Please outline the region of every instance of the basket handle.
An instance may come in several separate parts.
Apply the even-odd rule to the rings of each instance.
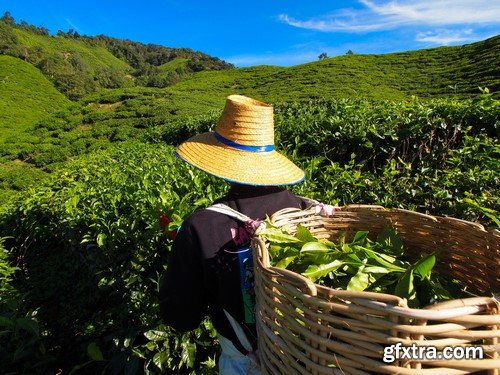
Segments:
[[[263,240],[257,236],[254,236],[252,240],[252,246],[257,252],[257,254],[256,254],[258,258],[261,262],[264,268],[268,268],[270,267],[269,254],[266,246]]]

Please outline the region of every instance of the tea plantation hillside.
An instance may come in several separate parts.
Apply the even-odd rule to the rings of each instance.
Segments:
[[[2,136],[0,138],[0,144],[6,141],[13,134],[17,135],[32,127],[35,123],[60,110],[71,102],[65,96],[55,89],[51,82],[37,69],[32,65],[15,57],[0,55],[0,90],[1,94],[0,105],[0,120]]]
[[[193,92],[197,98],[215,96],[222,92],[226,94],[232,91],[242,92],[276,102],[303,99],[337,97],[353,97],[379,99],[400,99],[415,95],[422,97],[431,97],[452,95],[464,97],[477,95],[477,87],[488,87],[491,92],[497,92],[500,88],[500,35],[484,41],[462,46],[438,48],[381,55],[366,55],[348,54],[319,61],[287,68],[263,66],[216,72],[203,72],[179,83],[171,88],[172,92]]]
[[[185,48],[169,48],[162,46],[149,44],[147,45],[127,40],[121,40],[101,35],[95,37],[81,36],[73,30],[66,32],[59,31],[56,35],[49,35],[48,30],[42,27],[36,27],[25,22],[17,23],[7,12],[0,20],[0,53],[18,57],[29,62],[41,70],[43,74],[53,82],[57,89],[70,98],[76,100],[87,94],[103,88],[112,88],[134,86],[142,86],[163,87],[176,82],[182,77],[194,72],[209,69],[231,69],[232,65],[211,56]],[[162,65],[180,58],[184,63],[178,64],[168,71]]]
[[[500,35],[484,41],[463,46],[439,48],[381,55],[363,55],[351,54],[286,68],[273,66],[260,66],[217,71],[202,71],[158,92],[153,102],[164,114],[185,115],[194,115],[203,114],[208,110],[223,105],[226,96],[233,93],[240,93],[275,103],[297,100],[352,97],[367,98],[378,100],[398,100],[408,98],[414,95],[425,98],[450,96],[459,97],[472,97],[480,93],[479,88],[487,88],[496,97],[500,88]],[[85,99],[103,103],[118,103],[129,95],[140,101],[150,101],[149,92],[144,96],[137,89],[126,89],[98,93]]]
[[[72,48],[90,61],[99,60],[98,53],[107,55],[99,61],[115,72],[128,65],[118,58],[126,56],[139,67],[137,79],[128,79],[127,83],[137,86],[112,89],[100,89],[47,118],[36,120],[37,110],[30,111],[27,117],[23,111],[9,111],[9,124],[0,120],[0,127],[11,129],[0,134],[0,141],[10,134],[8,143],[4,142],[0,151],[0,182],[4,187],[3,198],[40,178],[40,173],[32,168],[51,170],[56,163],[63,163],[69,158],[79,154],[106,147],[111,143],[144,136],[156,131],[154,127],[177,128],[183,134],[190,129],[193,116],[205,116],[222,108],[226,96],[235,93],[245,94],[275,104],[286,102],[349,97],[368,98],[375,100],[403,100],[415,95],[423,98],[440,97],[448,95],[458,98],[474,97],[481,93],[480,88],[486,87],[494,98],[498,97],[500,56],[500,36],[485,41],[459,47],[448,47],[383,55],[363,55],[351,54],[287,68],[266,66],[185,73],[193,66],[194,58],[172,57],[177,53],[166,49],[164,58],[153,59],[158,49],[134,43],[102,37],[92,45],[85,37],[62,35],[54,37],[39,35],[28,29],[3,25],[5,30],[11,32],[12,42],[7,51],[19,45],[19,40],[31,45],[26,51],[37,50],[43,56],[46,50],[60,59],[54,66],[56,70],[60,61],[65,61],[60,48]],[[170,86],[164,88],[140,86],[142,77],[155,80],[169,80]],[[2,94],[0,102],[5,108],[11,108],[10,99]],[[217,60],[208,60],[206,68],[220,69]],[[103,39],[117,56],[109,54],[104,48]],[[12,123],[32,124],[30,126],[11,128]],[[166,61],[149,72],[145,67]],[[62,108],[54,100],[50,110]],[[66,82],[76,89],[80,87],[70,80]],[[30,102],[19,98],[21,107]],[[30,86],[31,82],[23,82],[23,86]],[[72,72],[70,76],[81,76]],[[102,75],[108,79],[114,76]],[[41,99],[48,96],[38,95]]]

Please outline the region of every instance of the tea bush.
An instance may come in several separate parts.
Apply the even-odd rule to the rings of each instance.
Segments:
[[[206,205],[224,190],[226,186],[201,173],[195,173],[174,158],[172,146],[150,145],[131,142],[104,152],[100,152],[74,161],[53,175],[46,185],[29,192],[2,216],[2,227],[15,238],[7,239],[7,246],[13,250],[20,269],[16,282],[19,289],[26,294],[26,306],[37,311],[36,316],[44,333],[44,344],[57,359],[57,366],[66,369],[85,364],[85,368],[117,372],[164,368],[176,373],[179,368],[189,368],[198,371],[204,366],[195,360],[196,356],[206,358],[205,351],[214,356],[213,342],[214,334],[209,322],[197,331],[183,336],[176,335],[160,325],[156,299],[159,277],[166,263],[169,239],[161,233],[158,223],[159,211],[173,217],[184,217],[197,207]],[[196,351],[196,342],[202,343],[202,349]]]
[[[54,358],[47,354],[44,346],[41,340],[41,335],[40,328],[36,319],[36,311],[31,311],[26,309],[25,300],[25,296],[13,285],[12,281],[19,270],[19,268],[13,266],[9,260],[7,252],[3,245],[5,237],[0,240],[0,372],[4,374],[11,373],[35,373],[40,368],[44,368],[53,362]]]

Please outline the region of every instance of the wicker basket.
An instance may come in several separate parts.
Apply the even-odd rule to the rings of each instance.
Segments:
[[[483,370],[489,374],[500,374],[500,302],[493,296],[450,301],[422,309],[409,308],[405,300],[393,295],[369,292],[356,292],[336,290],[315,284],[298,273],[270,266],[267,244],[257,235],[253,244],[259,255],[255,259],[255,285],[257,306],[256,315],[262,371],[266,374],[370,374],[374,373],[405,374],[465,374]],[[486,231],[481,225],[456,219],[426,215],[401,209],[386,209],[379,206],[353,205],[340,208],[331,219],[316,215],[313,210],[284,209],[270,217],[274,225],[287,227],[292,233],[298,224],[305,226],[318,238],[336,239],[343,234],[348,239],[359,230],[368,230],[374,237],[390,223],[403,241],[408,257],[417,259],[421,253],[441,249],[434,269],[441,274],[460,280],[463,284],[483,295],[500,290],[500,234],[498,230]],[[439,350],[446,346],[462,347],[482,345],[485,358],[472,360],[401,360],[390,363],[383,362],[384,348],[397,343],[406,347],[413,345],[432,346]]]

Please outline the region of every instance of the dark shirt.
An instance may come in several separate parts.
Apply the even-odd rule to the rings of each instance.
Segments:
[[[219,334],[231,340],[242,353],[246,354],[224,313],[223,308],[240,323],[255,350],[256,336],[254,314],[253,272],[252,253],[250,246],[250,236],[245,229],[244,223],[223,214],[203,209],[195,212],[185,220],[176,237],[172,246],[168,267],[161,283],[159,296],[162,319],[168,325],[182,332],[197,328],[204,317],[208,315]],[[253,219],[264,219],[279,210],[287,207],[306,208],[306,202],[281,187],[258,187],[242,185],[234,185],[226,196],[214,203],[223,203]]]

